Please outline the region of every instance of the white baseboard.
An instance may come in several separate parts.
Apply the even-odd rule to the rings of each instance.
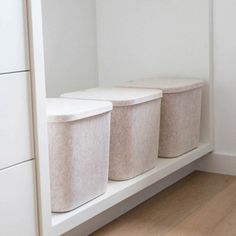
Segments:
[[[196,169],[198,170],[207,172],[216,173],[228,175],[232,175],[236,176],[236,156],[223,154],[215,153],[211,153],[206,156],[200,159],[196,162]]]
[[[63,235],[66,236],[86,236],[90,234],[100,228],[122,215],[153,196],[160,192],[164,189],[168,187],[177,182],[191,173],[196,169],[196,162],[195,162],[181,169],[169,176],[156,183],[133,196],[120,203],[101,214],[88,221],[76,228]]]

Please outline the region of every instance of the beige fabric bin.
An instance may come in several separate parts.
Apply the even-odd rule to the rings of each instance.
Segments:
[[[199,143],[201,109],[201,95],[203,83],[202,80],[186,78],[157,78],[155,79],[148,79],[126,82],[122,87],[161,89],[163,91],[163,95],[161,113],[160,139],[159,148],[159,156],[169,158],[177,157],[197,147]]]
[[[158,154],[159,132],[160,112],[160,108],[162,93],[160,90],[139,89],[115,88],[95,88],[92,89],[65,94],[61,97],[71,98],[110,101],[113,103],[113,107],[111,123],[110,163],[109,168],[109,178],[113,180],[124,180],[132,178],[155,167]]]
[[[112,108],[112,104],[108,102],[84,101],[65,99],[47,99],[47,106],[49,145],[50,169],[52,212],[65,212],[74,209],[105,192],[108,180],[109,151],[110,131],[110,116]]]

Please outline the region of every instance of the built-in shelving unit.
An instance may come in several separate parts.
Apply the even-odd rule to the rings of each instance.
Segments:
[[[31,67],[33,108],[37,183],[39,231],[42,236],[60,235],[86,222],[141,191],[199,159],[213,150],[213,113],[213,47],[212,0],[206,1],[185,1],[183,6],[181,1],[172,8],[171,1],[164,4],[163,1],[154,1],[156,7],[159,11],[159,16],[148,3],[144,10],[142,6],[146,1],[139,1],[138,6],[134,10],[132,1],[128,1],[124,7],[121,1],[118,5],[116,1],[96,1],[97,5],[89,6],[90,11],[95,13],[88,23],[95,24],[96,36],[99,58],[98,69],[100,78],[98,84],[102,86],[120,83],[130,79],[148,77],[156,74],[165,76],[172,75],[196,77],[204,77],[206,82],[203,90],[200,144],[198,148],[186,154],[174,159],[159,159],[155,168],[133,179],[120,182],[109,182],[107,192],[101,196],[68,213],[52,214],[50,203],[50,189],[48,148],[45,103],[45,70],[42,24],[42,18],[47,14],[55,22],[56,13],[60,12],[57,17],[61,18],[61,11],[54,11],[54,6],[64,8],[63,4],[57,6],[57,1],[49,2],[43,1],[53,8],[49,11],[48,5],[44,5],[44,15],[41,11],[41,0],[27,0],[29,21],[30,57]],[[127,34],[120,40],[118,29],[124,29]],[[145,20],[150,18],[151,24],[144,24],[143,17],[144,13],[148,16]],[[160,22],[166,22],[169,27],[157,27]],[[126,20],[133,8],[134,11],[130,21]],[[153,28],[157,29],[158,35],[153,36]],[[64,46],[64,37],[56,38],[62,42]],[[52,60],[54,68],[57,68],[56,60]],[[77,4],[81,1],[71,1],[71,4]],[[69,83],[67,75],[64,82]],[[83,31],[88,26],[81,26]],[[73,7],[73,9],[84,9],[79,7]],[[112,8],[112,3],[115,3],[115,9]],[[175,16],[173,9],[178,10]],[[163,73],[168,69],[170,74]],[[186,42],[181,39],[185,35]],[[196,14],[196,8],[201,13]],[[46,26],[52,26],[46,21]],[[81,45],[84,50],[83,39]],[[70,27],[71,25],[67,18],[67,22]],[[178,16],[188,17],[182,19]],[[177,25],[173,28],[173,22]],[[58,27],[60,31],[64,27]],[[142,43],[145,38],[147,42]],[[162,37],[167,33],[167,37]],[[96,9],[90,9],[93,6]],[[137,23],[136,19],[141,21]],[[146,38],[147,34],[151,36]],[[170,51],[169,45],[172,47]],[[58,79],[55,83],[59,83]]]
[[[52,213],[52,229],[53,235],[60,235],[80,225],[94,217],[124,200],[162,179],[178,170],[183,167],[195,161],[203,156],[208,153],[212,151],[212,146],[207,143],[201,143],[198,148],[188,153],[177,158],[167,159],[159,158],[157,164],[156,168],[153,169],[133,179],[125,181],[109,181],[107,192],[99,197],[76,209],[70,212],[66,213]]]

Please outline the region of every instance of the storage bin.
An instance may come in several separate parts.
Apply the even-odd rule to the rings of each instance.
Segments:
[[[67,98],[96,100],[111,101],[113,104],[113,108],[111,122],[111,132],[110,155],[109,178],[113,180],[124,180],[132,178],[142,173],[155,167],[158,154],[159,131],[160,113],[160,108],[162,93],[160,90],[139,89],[115,88],[96,88],[88,90],[79,91],[62,95],[62,97]]]
[[[65,212],[74,209],[105,192],[108,180],[109,152],[110,130],[110,115],[112,108],[112,104],[108,102],[84,101],[64,99],[47,99],[47,106],[48,125],[49,143],[50,171],[51,183],[52,212]]]
[[[182,78],[157,78],[155,79],[148,79],[133,81],[129,81],[121,86],[124,87],[160,89],[163,91],[163,95],[161,111],[160,139],[159,148],[159,156],[169,158],[177,157],[197,147],[199,143],[200,126],[201,108],[201,96],[203,81],[198,79]]]

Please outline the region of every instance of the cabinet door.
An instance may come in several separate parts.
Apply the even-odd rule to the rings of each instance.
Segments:
[[[9,168],[0,171],[0,184],[1,188],[0,201],[0,235],[14,236],[18,235],[21,236],[33,236],[38,235],[37,220],[36,193],[35,188],[35,184],[34,161],[30,161],[25,163]]]
[[[20,71],[29,69],[28,43],[27,22],[26,4],[26,0],[1,0],[0,3],[0,74],[3,73],[16,71]]]
[[[33,145],[31,103],[30,102],[31,99],[30,94],[30,82],[29,73],[12,73],[14,74],[0,75],[0,169],[2,169],[10,166],[33,158]]]

